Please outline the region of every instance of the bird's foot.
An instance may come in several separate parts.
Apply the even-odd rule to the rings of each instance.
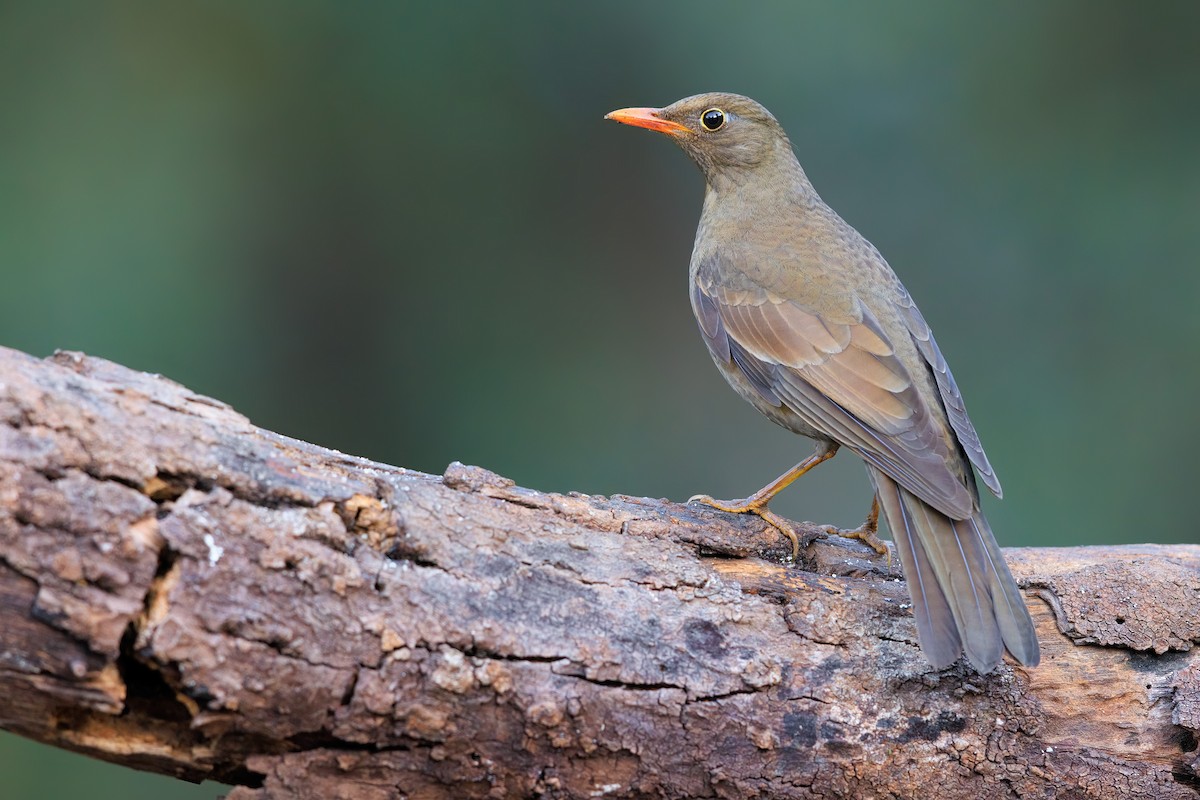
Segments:
[[[824,532],[829,535],[835,535],[840,537],[860,540],[872,548],[881,555],[890,555],[890,550],[885,542],[879,538],[875,529],[864,525],[853,529],[843,529],[832,525],[824,527]]]
[[[798,560],[800,544],[798,536],[789,523],[781,517],[768,509],[766,501],[753,498],[729,501],[719,501],[710,496],[701,494],[689,498],[688,503],[700,503],[728,513],[752,513],[758,516],[785,535],[792,543],[792,561]]]
[[[725,501],[717,500],[708,495],[698,494],[689,498],[687,503],[701,503],[716,509],[730,513],[757,513],[759,509],[765,509],[766,502],[753,498]]]
[[[863,524],[853,529],[842,529],[835,526],[825,526],[824,530],[827,535],[835,535],[845,538],[858,539],[874,549],[877,553],[888,557],[888,566],[889,572],[891,567],[891,551],[886,544],[877,535],[879,511],[878,496],[873,499],[871,508]]]
[[[844,529],[833,526],[825,526],[824,531],[827,535],[831,535],[860,540],[875,550],[878,554],[887,556],[887,570],[891,572],[892,562],[892,551],[882,539],[880,539],[875,528],[864,524],[858,528],[850,529]]]

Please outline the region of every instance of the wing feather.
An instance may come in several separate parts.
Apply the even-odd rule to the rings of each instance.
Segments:
[[[899,304],[901,315],[919,351],[929,365],[934,376],[950,423],[964,451],[985,484],[996,497],[1002,497],[1002,488],[997,476],[984,451],[977,432],[967,413],[961,393],[928,325],[909,295],[905,290]]]
[[[718,360],[736,365],[763,399],[775,406],[785,405],[808,425],[822,431],[859,454],[923,500],[956,520],[971,517],[977,502],[973,486],[961,471],[961,456],[943,434],[939,408],[929,409],[877,320],[860,302],[852,319],[827,320],[813,310],[763,290],[723,288],[701,277],[693,282],[692,301],[709,349]]]

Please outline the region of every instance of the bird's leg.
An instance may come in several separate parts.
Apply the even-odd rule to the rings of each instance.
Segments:
[[[720,501],[706,495],[697,495],[690,498],[688,502],[698,502],[729,513],[754,513],[788,537],[793,545],[793,559],[798,557],[800,544],[796,533],[788,523],[768,509],[767,505],[774,496],[817,465],[833,457],[840,447],[837,443],[826,441],[819,441],[813,454],[749,497],[740,500]]]
[[[707,495],[696,495],[690,498],[688,502],[699,502],[730,513],[756,513],[767,506],[771,499],[801,476],[819,464],[833,457],[839,448],[838,444],[831,442],[819,442],[816,451],[809,457],[802,461],[749,497],[740,500],[718,501]]]
[[[879,511],[879,502],[877,494],[873,499],[871,508],[864,523],[855,529],[843,529],[832,526],[825,526],[825,532],[830,535],[835,535],[847,538],[858,539],[873,548],[877,553],[889,555],[889,568],[890,566],[890,551],[886,544],[877,535]]]

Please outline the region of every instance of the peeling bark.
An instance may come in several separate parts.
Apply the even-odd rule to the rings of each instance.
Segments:
[[[963,665],[932,672],[921,656],[898,567],[855,542],[814,538],[797,565],[783,562],[788,544],[759,521],[647,498],[544,494],[482,470],[455,464],[441,477],[373,463],[260,430],[228,407],[161,378],[68,352],[44,361],[0,348],[0,728],[139,769],[235,785],[230,798],[940,797],[1191,798],[1199,796],[1200,656],[1200,545],[1008,550],[1012,571],[1024,589],[1043,645],[1043,665],[1030,671],[1010,664],[984,677]]]

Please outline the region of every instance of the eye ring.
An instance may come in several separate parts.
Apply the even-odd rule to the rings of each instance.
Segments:
[[[717,107],[712,107],[704,111],[701,116],[701,124],[704,129],[709,132],[714,132],[720,130],[726,123],[727,117],[724,111]]]

